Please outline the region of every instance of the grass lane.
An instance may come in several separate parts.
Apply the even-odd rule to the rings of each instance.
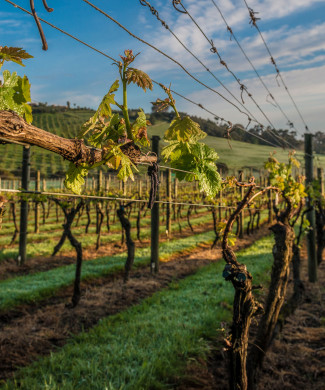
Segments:
[[[0,310],[11,308],[19,304],[39,300],[54,294],[57,290],[73,283],[75,274],[75,264],[65,266],[56,268],[45,272],[41,272],[9,279],[0,282]],[[103,257],[84,262],[82,270],[82,280],[107,275],[123,269],[126,257],[125,253],[121,253],[110,257]],[[213,231],[192,236],[163,243],[160,246],[160,259],[164,260],[176,253],[193,248],[202,243],[213,241],[214,235]],[[150,263],[150,248],[144,248],[136,249],[134,267]]]
[[[65,287],[73,283],[75,275],[75,265],[72,264],[55,268],[44,272],[40,272],[8,279],[0,281],[0,310],[6,310],[14,307],[22,303],[28,303],[37,301],[53,295],[61,288]],[[123,270],[126,257],[126,253],[121,253],[116,255],[107,257],[100,257],[90,261],[83,262],[81,280],[99,277]],[[195,248],[200,244],[212,242],[216,236],[213,231],[207,232],[179,239],[171,240],[160,244],[159,251],[160,259],[165,260],[177,253]],[[150,263],[150,247],[136,249],[134,267]]]

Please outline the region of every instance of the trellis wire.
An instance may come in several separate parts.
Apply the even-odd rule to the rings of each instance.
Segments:
[[[67,32],[47,21],[41,18],[38,19],[53,28],[91,49],[111,60],[114,62],[117,62],[117,60],[91,45],[83,41],[71,34]],[[171,89],[171,92],[177,95],[187,101],[197,106],[216,117],[224,121],[229,122],[225,119],[207,109],[201,104],[195,102],[176,91]],[[249,132],[245,129],[238,127],[240,129],[247,132],[252,136],[263,141],[276,148],[280,145],[276,145],[260,136]],[[31,12],[16,4],[10,0],[4,0],[8,3],[28,14],[32,16]],[[158,81],[152,80],[156,85],[162,85]]]
[[[310,131],[303,117],[288,88],[276,63],[268,45],[267,44],[265,39],[263,35],[256,22],[256,21],[261,18],[257,18],[254,16],[256,12],[254,12],[252,8],[249,7],[247,2],[248,1],[244,0],[244,2],[248,10],[251,19],[250,24],[252,24],[257,30],[262,40],[267,51],[270,56],[271,62],[274,66],[278,76],[279,76],[284,87],[294,106],[303,123],[305,126],[306,131]]]
[[[49,192],[45,191],[17,190],[9,189],[0,189],[0,194],[1,192],[8,193],[19,193],[26,194],[41,195],[57,197],[79,198],[82,199],[103,200],[118,201],[124,201],[133,202],[146,203],[149,201],[146,199],[137,199],[121,197],[100,196],[86,195],[82,195],[62,193]],[[195,203],[183,202],[176,202],[160,201],[161,200],[153,202],[155,203],[175,205],[195,206],[198,207],[213,208],[236,209],[236,207],[218,205],[206,204]],[[255,210],[265,210],[263,209],[254,209]],[[261,187],[256,186],[257,189]]]
[[[287,121],[287,124],[298,132],[298,130],[294,127],[293,122],[292,122],[284,111],[280,104],[278,103],[273,94],[272,94],[254,65],[250,59],[235,35],[232,28],[228,25],[228,23],[225,18],[225,17],[220,8],[216,3],[214,0],[211,0],[214,5],[218,11],[226,26],[231,35],[234,39],[237,45],[254,71],[263,86],[268,93],[268,94],[274,102],[276,107],[279,109]]]
[[[233,77],[240,86],[241,92],[245,91],[249,97],[253,102],[273,129],[276,129],[272,123],[268,117],[256,101],[245,85],[240,82],[240,80],[233,71],[229,69],[228,65],[224,62],[218,51],[215,47],[212,40],[209,39],[202,29],[198,23],[181,2],[178,4],[183,8],[184,12],[183,13],[188,15],[189,17],[209,43],[211,46],[210,52],[216,53],[221,63]],[[275,140],[277,138],[281,140],[290,147],[294,148],[288,141],[274,133],[270,129],[266,128],[266,129]],[[264,127],[260,122],[259,124]],[[88,1],[84,0],[82,1]]]

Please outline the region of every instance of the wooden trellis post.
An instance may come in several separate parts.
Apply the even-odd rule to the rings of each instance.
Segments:
[[[243,238],[244,226],[244,211],[243,209],[239,215],[239,232],[238,236],[239,238]],[[239,182],[243,182],[244,178],[244,174],[243,171],[240,170],[239,173]],[[241,199],[243,199],[245,194],[244,193],[244,187],[240,187]]]
[[[151,211],[151,273],[159,273],[159,203],[155,202]],[[152,152],[157,155],[157,163],[159,159],[159,146],[160,136],[152,136]],[[159,186],[156,195],[156,200],[159,201]]]
[[[310,282],[317,282],[317,268],[316,245],[316,234],[315,236],[316,228],[316,224],[315,211],[312,205],[310,197],[308,195],[306,203],[307,208],[312,208],[307,214],[307,218],[309,222],[311,229],[308,230],[306,235],[307,239],[308,263],[308,274]],[[306,181],[306,186],[313,182],[313,153],[312,134],[305,134],[305,159]]]
[[[35,203],[35,224],[34,231],[35,233],[39,233],[39,203],[37,200]],[[40,189],[41,185],[40,172],[39,169],[36,174],[35,187],[35,191],[39,192],[41,188]]]
[[[317,177],[319,182],[321,195],[324,196],[324,173],[323,168],[317,168]]]
[[[17,261],[20,265],[25,263],[26,259],[27,234],[28,222],[28,201],[21,199],[20,223],[19,244],[19,253]],[[22,174],[22,190],[28,190],[28,186],[30,179],[30,147],[26,145],[23,149]]]
[[[171,171],[172,170],[168,169],[166,171],[166,196],[168,204],[167,202],[166,206],[166,232],[169,239],[171,235],[171,203],[170,205],[171,199],[171,183],[172,179],[171,175]]]

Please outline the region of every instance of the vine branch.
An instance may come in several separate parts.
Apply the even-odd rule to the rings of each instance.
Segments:
[[[91,147],[84,144],[83,140],[75,139],[69,139],[61,137],[29,124],[22,118],[13,112],[0,110],[0,138],[5,140],[9,143],[15,143],[19,142],[25,144],[34,145],[53,152],[60,155],[65,159],[72,162],[78,166],[82,163],[93,164],[100,162],[104,159],[106,153],[104,150]],[[134,164],[145,162],[152,163],[157,162],[157,157],[152,155],[141,155],[137,157],[130,158]]]

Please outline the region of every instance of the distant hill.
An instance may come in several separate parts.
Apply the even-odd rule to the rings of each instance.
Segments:
[[[235,140],[236,135],[232,133],[231,148],[228,140],[224,138],[225,127],[217,125],[217,123],[210,120],[194,117],[195,120],[200,123],[201,128],[210,135],[203,141],[216,149],[220,157],[220,163],[224,164],[224,169],[239,169],[244,167],[262,169],[263,164],[270,152],[275,151],[273,147],[252,144]],[[63,106],[50,106],[44,105],[33,108],[34,125],[45,130],[67,138],[74,138],[77,134],[82,124],[87,121],[94,111],[89,109],[73,109]],[[36,170],[40,170],[42,175],[46,177],[62,177],[66,169],[67,163],[61,157],[50,152],[36,147],[32,147],[31,164],[31,173],[33,177]],[[22,146],[10,144],[0,145],[1,150],[0,159],[0,177],[5,178],[21,177]],[[158,135],[162,138],[164,133],[173,117],[172,113],[157,113],[149,115],[152,123],[148,130],[149,136]],[[288,152],[278,148],[277,155],[280,160],[285,160]],[[315,158],[315,163],[320,162],[324,167],[325,156]],[[131,118],[136,115],[137,110],[130,110],[130,114]],[[300,151],[299,155],[302,162],[303,162],[302,154]]]

